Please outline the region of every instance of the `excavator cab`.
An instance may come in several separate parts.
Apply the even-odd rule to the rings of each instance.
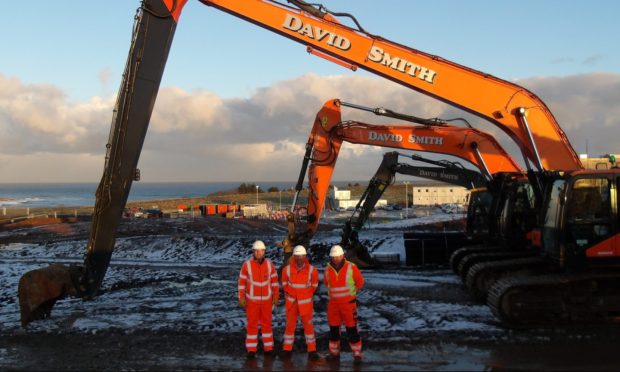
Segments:
[[[466,229],[466,235],[474,239],[480,237],[485,237],[489,235],[489,217],[493,196],[487,188],[479,188],[471,190],[468,203]]]
[[[561,267],[571,271],[579,271],[583,269],[589,264],[610,264],[619,258],[617,235],[618,224],[617,208],[613,208],[613,204],[617,202],[617,188],[613,178],[608,174],[591,174],[565,179],[559,179],[554,182],[547,201],[545,221],[542,232],[543,246],[547,254]]]

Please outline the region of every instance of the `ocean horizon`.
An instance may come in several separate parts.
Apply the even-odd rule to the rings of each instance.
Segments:
[[[98,183],[0,183],[0,207],[13,208],[35,208],[95,206],[95,194]],[[243,181],[239,182],[134,182],[127,201],[161,200],[166,199],[204,197],[212,193],[235,189],[243,183],[258,185],[263,192],[272,187],[276,187],[280,190],[287,190],[295,187],[296,181],[252,182]],[[349,183],[358,181],[333,182],[338,187],[345,186]]]

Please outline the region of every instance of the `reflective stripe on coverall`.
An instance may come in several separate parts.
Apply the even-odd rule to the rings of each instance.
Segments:
[[[357,329],[357,308],[356,297],[357,291],[363,287],[364,281],[362,274],[354,263],[345,260],[343,266],[337,271],[330,262],[327,266],[324,273],[324,283],[328,290],[328,323],[330,327],[330,337],[329,346],[330,354],[337,355],[340,353],[340,326],[344,323],[346,328],[350,346],[355,356],[361,356],[362,342]]]
[[[287,351],[292,351],[293,347],[298,316],[301,317],[308,352],[316,351],[316,341],[313,324],[313,296],[318,286],[318,272],[306,259],[303,267],[298,269],[294,259],[283,269],[282,278],[283,289],[286,299],[286,325],[283,344],[283,349]]]
[[[258,328],[260,323],[264,350],[267,351],[272,350],[274,345],[272,329],[272,297],[279,298],[279,289],[277,273],[271,261],[265,258],[261,264],[257,260],[252,258],[243,264],[239,275],[238,290],[239,300],[246,298],[246,313],[247,325],[246,348],[248,352],[252,351],[256,352],[258,341]]]

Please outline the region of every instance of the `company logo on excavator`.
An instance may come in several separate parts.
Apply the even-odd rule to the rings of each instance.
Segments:
[[[373,45],[368,54],[368,60],[383,65],[392,69],[432,84],[437,74],[434,70],[414,63],[400,57],[391,55],[379,46]],[[324,29],[316,25],[309,24],[305,24],[301,18],[291,14],[287,14],[282,26],[283,28],[298,33],[303,36],[320,42],[324,42],[328,45],[344,51],[351,49],[351,41],[345,37]]]
[[[385,133],[380,133],[373,131],[368,131],[368,140],[371,141],[385,142],[402,143],[403,141],[403,136],[399,134]],[[407,137],[407,142],[414,144],[437,145],[443,145],[443,137],[431,136],[419,136],[412,134]]]
[[[415,64],[405,59],[390,55],[381,48],[377,46],[372,46],[369,52],[368,57],[369,60],[386,66],[398,71],[409,75],[413,77],[417,77],[422,80],[432,84],[436,75],[435,71],[423,66]]]
[[[429,136],[419,136],[411,134],[408,137],[408,142],[411,143],[430,145],[443,145],[443,137]]]
[[[454,174],[448,174],[441,172],[442,173],[432,171],[424,170],[420,170],[420,172],[419,173],[421,177],[434,178],[438,178],[455,181],[458,181],[458,176]]]
[[[374,141],[387,142],[401,142],[403,141],[403,137],[402,135],[386,133],[378,133],[373,131],[369,131],[368,134],[368,140]]]
[[[282,26],[286,29],[296,32],[303,36],[320,41],[324,41],[325,39],[327,45],[346,51],[351,48],[351,41],[345,37],[336,34],[330,31],[325,30],[318,26],[309,24],[304,24],[302,19],[288,13]]]

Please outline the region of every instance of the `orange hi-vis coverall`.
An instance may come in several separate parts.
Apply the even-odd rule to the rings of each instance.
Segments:
[[[356,297],[357,291],[363,287],[364,281],[363,277],[357,266],[351,262],[344,260],[343,264],[339,269],[335,268],[331,262],[327,266],[324,273],[324,283],[328,290],[328,322],[330,329],[329,350],[332,355],[340,355],[340,328],[343,322],[346,328],[350,346],[355,356],[362,357],[362,342],[357,329],[357,306]]]
[[[262,336],[264,351],[269,351],[273,350],[274,344],[272,325],[272,305],[279,297],[279,288],[277,272],[272,262],[265,258],[260,264],[258,260],[253,258],[246,261],[242,266],[239,277],[238,286],[238,292],[239,300],[245,298],[246,302],[247,333],[246,338],[246,348],[248,352],[256,352],[258,341],[258,328],[260,323]]]
[[[283,289],[286,299],[285,310],[286,308],[286,323],[283,346],[284,351],[291,351],[293,347],[298,316],[301,317],[308,352],[316,351],[316,341],[313,324],[313,296],[318,286],[318,272],[314,266],[310,265],[309,261],[306,259],[303,267],[298,268],[294,260],[291,260],[289,264],[282,269],[282,283]]]

